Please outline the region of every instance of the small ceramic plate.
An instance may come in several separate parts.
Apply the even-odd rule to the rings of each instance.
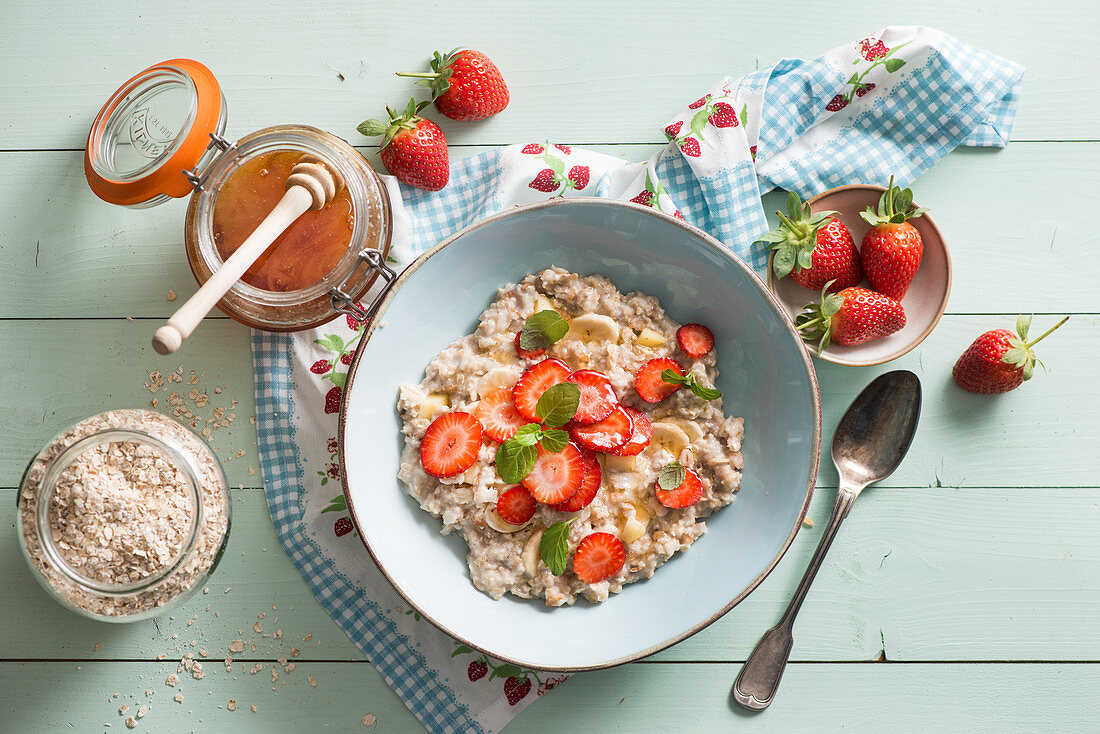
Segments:
[[[902,302],[906,316],[906,327],[889,336],[854,346],[829,345],[820,353],[814,344],[806,344],[811,353],[827,361],[843,365],[866,366],[888,362],[909,352],[929,335],[946,309],[951,285],[951,265],[949,251],[940,232],[931,216],[927,213],[910,221],[920,233],[924,248],[920,266]],[[850,185],[832,189],[809,199],[812,212],[830,210],[839,212],[840,218],[849,229],[858,247],[870,226],[858,215],[869,206],[876,207],[884,188],[872,185]],[[768,285],[792,319],[800,313],[808,303],[820,301],[820,294],[800,286],[789,278],[776,279],[769,259],[767,278]],[[869,287],[865,278],[862,287]]]

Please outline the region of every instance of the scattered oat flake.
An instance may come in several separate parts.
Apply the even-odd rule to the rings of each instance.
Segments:
[[[177,296],[176,292],[173,290],[169,290],[166,297],[168,301],[172,301],[176,300]]]
[[[202,679],[204,676],[204,671],[201,663],[194,661],[192,669],[192,676],[196,679]]]
[[[310,676],[307,676],[309,683],[311,687],[315,687],[317,686],[317,682],[312,675],[308,675]]]
[[[257,706],[253,704],[253,705],[250,706],[250,709],[254,714],[257,710]]]
[[[227,707],[228,711],[236,711],[237,708],[235,700],[230,699],[228,702]]]
[[[296,657],[300,654],[300,650],[296,647],[292,647],[291,651],[291,655],[292,657]]]
[[[265,613],[263,612],[262,612],[257,615],[258,620],[259,619],[263,619],[265,617]]]
[[[101,644],[99,643],[97,643],[93,648],[93,652],[98,652],[101,648]]]
[[[376,719],[375,715],[369,713],[364,716],[362,722],[364,726],[371,727],[376,723]]]
[[[291,662],[286,664],[285,668],[288,673],[294,671],[296,667],[296,663]]]
[[[283,635],[283,631],[282,629],[278,629],[274,632],[273,637],[275,639],[280,639]]]
[[[183,700],[183,698],[182,694],[176,694],[173,699],[175,702],[180,703],[182,704]]]
[[[123,715],[129,710],[129,706],[125,704],[123,704],[119,709],[119,716]]]
[[[127,728],[134,729],[137,725],[137,720],[132,717],[130,717],[125,720],[125,724]]]
[[[305,641],[310,641],[312,638],[312,633],[308,634],[302,639]]]
[[[238,640],[233,641],[229,648],[230,652],[236,653],[244,651],[244,645],[243,640],[238,639]]]
[[[136,718],[141,719],[146,715],[148,711],[148,707],[145,705],[141,705],[138,709],[136,714]]]
[[[803,525],[810,528],[814,527],[814,524],[813,520],[808,517],[803,518]]]
[[[253,628],[255,632],[260,633],[263,631],[262,625],[258,621],[254,623]]]

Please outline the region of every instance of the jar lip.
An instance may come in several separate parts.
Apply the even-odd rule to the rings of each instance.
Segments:
[[[158,436],[130,427],[111,427],[92,432],[69,445],[51,461],[39,484],[35,501],[36,525],[40,545],[51,566],[76,586],[107,596],[129,596],[149,590],[174,574],[194,551],[200,538],[204,515],[199,471],[187,457],[186,453],[170,437]],[[81,574],[68,563],[57,546],[50,531],[48,513],[60,474],[75,459],[93,446],[128,441],[146,444],[163,453],[177,468],[186,480],[193,508],[185,542],[173,560],[162,569],[148,576],[127,584],[109,584],[91,579]]]
[[[272,307],[288,307],[306,304],[326,294],[343,279],[347,272],[358,263],[359,242],[363,240],[369,220],[369,212],[361,209],[371,207],[370,188],[382,188],[377,179],[370,179],[348,161],[347,157],[360,154],[346,142],[324,131],[306,125],[278,125],[258,130],[238,140],[234,147],[214,161],[205,174],[201,190],[192,198],[200,254],[213,271],[222,265],[222,260],[211,235],[218,192],[213,184],[222,184],[238,165],[257,155],[280,150],[296,150],[320,157],[325,164],[331,166],[348,190],[354,209],[353,229],[348,241],[348,247],[341,259],[325,277],[310,286],[290,291],[271,291],[255,287],[240,280],[233,285],[230,292],[250,301]]]

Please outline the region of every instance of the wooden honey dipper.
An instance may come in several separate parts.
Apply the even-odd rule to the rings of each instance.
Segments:
[[[287,227],[308,210],[319,210],[335,196],[336,181],[333,175],[323,164],[314,159],[303,161],[294,166],[286,182],[286,192],[271,212],[252,233],[191,297],[153,334],[152,345],[157,353],[164,355],[175,352],[207,314]]]

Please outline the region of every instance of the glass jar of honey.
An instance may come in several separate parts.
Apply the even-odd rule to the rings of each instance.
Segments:
[[[237,249],[282,198],[290,171],[300,162],[321,163],[336,180],[336,194],[321,209],[308,211],[289,226],[218,303],[219,309],[244,324],[267,331],[296,331],[320,325],[343,313],[362,314],[355,305],[380,274],[388,280],[394,276],[386,264],[392,229],[388,191],[366,160],[346,140],[305,125],[280,125],[259,130],[231,143],[223,136],[227,106],[217,81],[207,68],[194,60],[176,59],[149,67],[126,82],[104,105],[90,130],[85,159],[85,174],[93,191],[106,202],[140,208],[190,195],[183,233],[188,262],[200,286]]]

